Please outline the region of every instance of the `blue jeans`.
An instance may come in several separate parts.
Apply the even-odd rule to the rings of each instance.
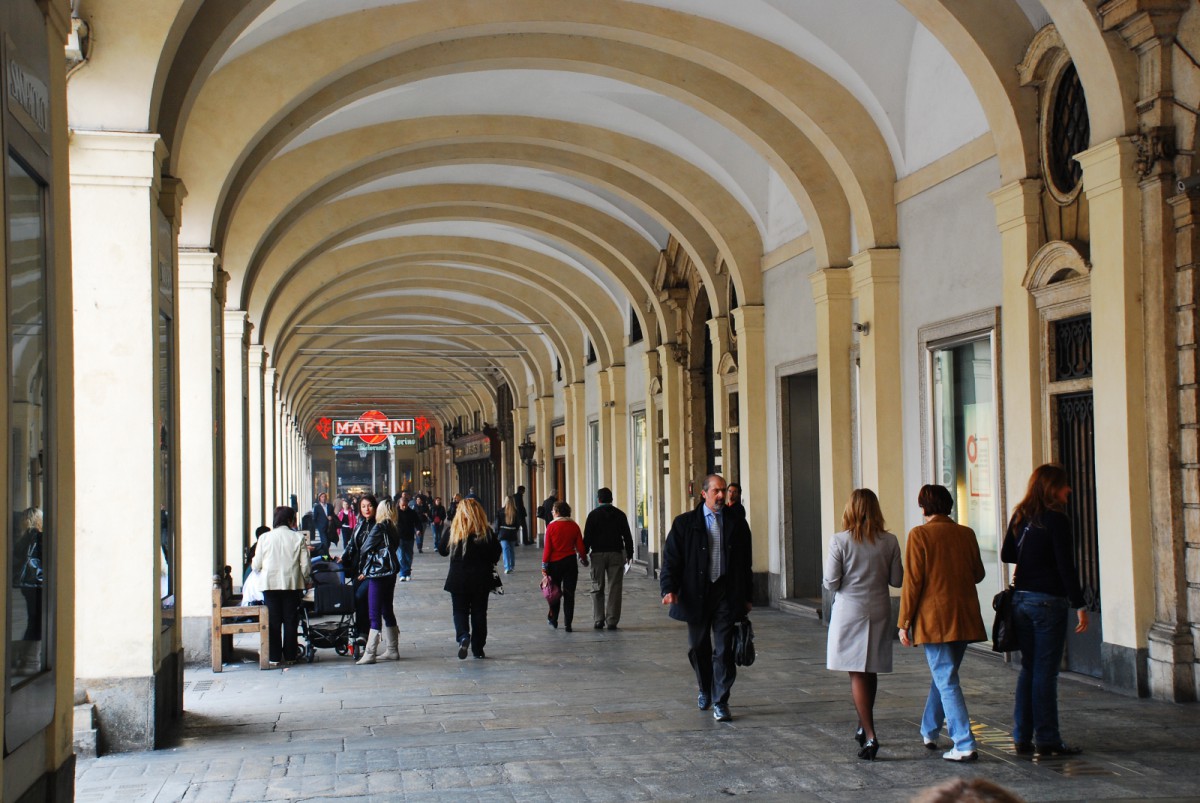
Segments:
[[[397,551],[397,556],[399,564],[399,577],[410,577],[413,559],[414,539],[401,539]]]
[[[1021,667],[1016,689],[1013,736],[1014,742],[1042,745],[1059,745],[1062,741],[1059,726],[1057,702],[1057,680],[1066,641],[1069,599],[1036,592],[1016,591],[1014,597],[1014,621],[1021,652]]]
[[[921,723],[922,737],[933,740],[938,737],[944,719],[949,736],[959,752],[974,752],[977,748],[976,741],[971,730],[969,716],[959,681],[959,668],[964,657],[968,641],[923,644],[932,679],[930,689]]]
[[[500,542],[502,548],[503,564],[506,572],[511,571],[515,568],[514,542],[505,540]]]

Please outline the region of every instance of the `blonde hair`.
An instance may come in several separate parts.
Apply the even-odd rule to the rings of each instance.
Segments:
[[[886,526],[877,497],[873,491],[864,488],[853,490],[842,515],[842,528],[849,531],[855,543],[860,543],[865,539],[870,543],[874,543],[876,533],[885,531]]]
[[[517,512],[515,503],[512,495],[505,498],[504,511],[504,523],[507,525],[513,525],[517,523]]]
[[[475,499],[467,498],[460,502],[452,523],[449,544],[451,551],[464,549],[468,539],[479,541],[486,540],[490,531],[487,516],[479,502]]]
[[[379,502],[375,512],[375,518],[377,522],[384,521],[388,521],[395,525],[398,521],[398,511],[394,503],[389,499],[385,498]]]
[[[30,507],[23,511],[23,523],[26,530],[36,530],[40,533],[43,529],[43,513],[41,509],[37,507]]]

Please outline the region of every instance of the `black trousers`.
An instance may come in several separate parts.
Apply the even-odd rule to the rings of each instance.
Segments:
[[[485,590],[468,593],[451,593],[452,601],[452,612],[456,635],[456,642],[461,643],[464,637],[470,637],[470,643],[473,655],[482,653],[487,637],[487,613],[490,591]]]
[[[557,624],[559,618],[560,604],[563,612],[565,627],[571,627],[573,622],[575,595],[578,578],[578,563],[576,557],[573,553],[570,557],[547,564],[547,571],[554,582],[560,586],[562,592],[560,600],[549,605],[549,619]]]
[[[731,609],[726,591],[725,578],[720,578],[717,582],[710,585],[700,621],[687,623],[689,651],[688,658],[695,672],[699,690],[708,692],[714,702],[727,703],[736,674],[732,645],[737,616]]]
[[[283,660],[295,660],[298,655],[298,616],[303,592],[298,590],[268,590],[263,592],[268,613],[268,660],[277,663]]]

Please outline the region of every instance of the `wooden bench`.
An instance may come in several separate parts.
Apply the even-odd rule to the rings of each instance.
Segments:
[[[224,582],[216,576],[212,593],[212,669],[214,673],[222,672],[222,663],[226,654],[233,655],[233,634],[259,632],[259,669],[269,669],[268,628],[268,612],[264,605],[240,606],[240,598],[232,595],[230,584]],[[252,621],[239,621],[248,619]]]

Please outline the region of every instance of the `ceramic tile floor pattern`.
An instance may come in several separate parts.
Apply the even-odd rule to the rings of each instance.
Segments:
[[[982,746],[980,762],[955,765],[923,748],[917,726],[929,679],[921,652],[896,646],[896,672],[880,677],[876,717],[882,748],[875,763],[857,760],[852,735],[856,724],[846,675],[825,670],[825,630],[817,620],[765,609],[753,613],[758,659],[752,667],[741,669],[730,700],[735,721],[721,724],[697,708],[683,625],[667,618],[653,579],[627,575],[620,630],[593,630],[587,582],[580,582],[574,633],[548,629],[538,588],[540,553],[533,546],[518,548],[516,573],[504,576],[506,594],[491,599],[486,660],[456,658],[448,595],[442,590],[446,561],[431,552],[416,555],[413,581],[396,587],[402,660],[361,667],[322,649],[315,663],[261,672],[252,653],[217,676],[203,667],[187,669],[183,732],[174,747],[149,753],[118,754],[77,762],[76,797],[80,802],[369,800],[386,801],[605,801],[750,799],[792,801],[904,801],[923,788],[960,776],[982,776],[1030,800],[1200,800],[1200,707],[1126,698],[1070,678],[1059,683],[1064,735],[1086,749],[1079,758],[1036,761],[1014,755],[1008,735],[1016,674],[991,656],[969,654],[962,669],[964,689]]]

